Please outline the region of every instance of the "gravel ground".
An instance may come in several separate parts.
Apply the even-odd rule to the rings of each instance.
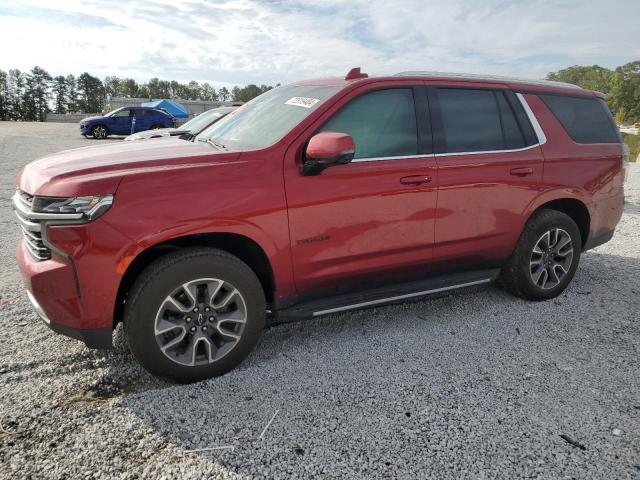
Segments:
[[[497,288],[274,327],[266,331],[255,352],[241,367],[224,377],[188,386],[174,386],[155,380],[137,366],[117,333],[117,348],[111,352],[90,351],[78,342],[53,334],[38,320],[26,300],[13,255],[19,237],[9,204],[15,175],[23,164],[44,154],[97,142],[79,137],[76,124],[0,124],[0,331],[0,417],[0,478],[364,478],[640,478],[640,165],[633,165],[628,183],[625,213],[613,241],[585,255],[574,281],[561,298],[536,304],[513,298]],[[197,452],[188,450],[225,446],[234,448]]]

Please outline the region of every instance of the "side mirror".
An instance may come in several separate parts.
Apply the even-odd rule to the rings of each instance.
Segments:
[[[355,146],[352,136],[342,133],[329,131],[325,131],[317,134],[310,139],[305,151],[305,158],[301,168],[301,174],[305,176],[316,175],[329,166],[339,164],[345,164],[351,162],[355,154]]]

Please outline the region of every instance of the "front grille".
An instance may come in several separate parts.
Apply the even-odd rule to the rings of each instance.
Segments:
[[[33,211],[33,196],[19,190],[14,197],[15,210],[23,236],[25,244],[28,250],[34,258],[40,261],[51,259],[51,251],[44,243],[42,237],[42,226],[39,220],[35,220],[28,217],[28,213]]]
[[[51,258],[51,250],[45,246],[42,240],[41,232],[29,231],[25,227],[21,225],[21,228],[26,245],[31,254],[38,260],[47,260]]]
[[[30,210],[32,210],[34,197],[33,196],[19,190],[18,191],[19,196],[18,198],[24,206],[28,208]]]

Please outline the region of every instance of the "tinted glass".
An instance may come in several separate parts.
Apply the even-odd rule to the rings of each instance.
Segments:
[[[363,95],[351,101],[331,118],[320,130],[325,131],[335,131],[348,134],[353,137],[356,147],[355,158],[364,158],[406,156],[418,154],[417,131],[415,109],[412,89],[390,89],[371,92]]]
[[[516,119],[513,111],[506,99],[504,92],[498,91],[494,91],[499,108],[504,136],[504,147],[507,149],[512,149],[523,148],[525,144],[524,136]]]
[[[124,109],[114,113],[112,116],[115,117],[128,117],[130,113],[130,109]]]
[[[197,134],[232,111],[236,109],[236,107],[220,107],[205,111],[187,122],[180,127],[179,130],[184,131],[188,131],[193,134]]]
[[[212,140],[228,149],[241,150],[262,148],[273,144],[284,136],[310,114],[319,108],[323,102],[339,91],[343,87],[335,86],[291,85],[272,89],[248,102],[231,115],[226,116],[205,130],[196,138],[200,141]]]
[[[132,111],[131,116],[135,116],[136,118],[140,118],[144,117],[145,113],[145,110],[143,109],[132,109]]]
[[[438,89],[438,96],[444,131],[445,152],[467,152],[501,150],[505,149],[500,114],[494,93],[490,90],[452,89]]]
[[[578,143],[620,143],[620,138],[610,113],[602,101],[595,98],[575,97],[556,95],[538,95],[544,102],[563,126],[571,138]]]

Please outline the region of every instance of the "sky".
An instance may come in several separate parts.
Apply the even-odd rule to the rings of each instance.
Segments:
[[[615,67],[640,58],[640,0],[475,0],[294,0],[290,1],[270,0],[0,0],[0,69],[43,67],[53,75],[88,72],[101,78],[113,74],[143,82],[152,77],[182,81],[207,81],[217,86],[286,83],[302,79],[343,75],[352,67],[359,66],[368,74],[383,75],[409,70],[423,70],[508,75],[542,79],[547,73],[576,64]]]

